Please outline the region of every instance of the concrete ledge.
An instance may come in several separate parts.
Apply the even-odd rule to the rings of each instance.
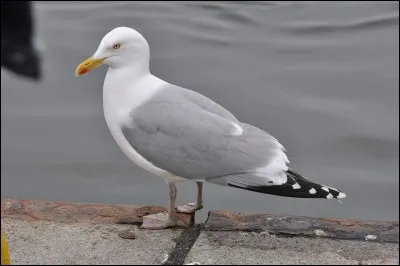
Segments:
[[[399,222],[363,221],[343,219],[305,217],[299,216],[282,216],[266,214],[244,214],[222,211],[211,211],[204,229],[211,231],[231,231],[235,230],[259,232],[268,232],[269,234],[286,235],[292,235],[312,237],[321,237],[342,239],[365,240],[380,242],[388,242],[399,243]]]
[[[366,241],[360,241],[344,240],[328,238],[314,238],[298,236],[294,237],[287,237],[254,232],[232,231],[203,231],[191,249],[185,260],[185,263],[198,263],[202,265],[398,265],[399,261],[399,245],[394,243],[378,243]]]
[[[1,199],[1,218],[8,218],[21,219],[29,221],[42,220],[67,223],[76,222],[104,223],[125,224],[134,224],[138,225],[142,223],[142,217],[146,215],[158,213],[167,210],[163,207],[147,206],[124,205],[110,204],[80,203],[72,203],[51,201],[25,200]],[[180,213],[178,216],[178,221],[185,229],[194,224],[194,215]]]
[[[105,265],[138,265],[142,264],[159,265],[165,262],[170,252],[174,249],[175,243],[175,239],[179,237],[182,231],[181,229],[175,230],[155,230],[151,231],[143,230],[139,230],[136,225],[105,224],[85,223],[63,223],[43,220],[29,221],[2,217],[1,222],[1,226],[5,233],[8,243],[11,265]],[[124,239],[118,236],[118,232],[122,230],[130,230],[135,234],[135,239]]]
[[[177,265],[188,264],[247,265],[284,264],[347,265],[345,264],[399,265],[399,235],[398,222],[382,222],[258,214],[244,214],[220,211],[211,211],[206,224],[198,224],[187,229],[147,230],[140,230],[137,225],[141,223],[141,217],[147,214],[156,213],[166,209],[159,207],[146,207],[122,205],[70,203],[6,199],[1,201],[1,223],[7,239],[12,264],[69,264],[126,264]],[[192,225],[194,217],[189,215],[180,215],[179,219],[188,227]]]

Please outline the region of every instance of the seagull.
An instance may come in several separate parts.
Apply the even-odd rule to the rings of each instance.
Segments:
[[[144,218],[141,228],[148,229],[163,229],[177,226],[177,212],[192,213],[203,207],[203,183],[206,182],[261,193],[294,198],[315,198],[338,199],[345,198],[346,194],[337,189],[313,182],[288,167],[289,162],[283,146],[272,136],[263,130],[238,120],[232,113],[214,101],[199,93],[167,82],[151,74],[149,66],[150,56],[149,44],[138,31],[127,27],[117,27],[104,36],[93,56],[85,60],[76,67],[75,75],[78,77],[101,65],[107,65],[108,69],[103,86],[103,107],[106,123],[114,139],[127,157],[140,167],[163,179],[169,185],[169,201],[168,212],[149,215]],[[176,183],[189,180],[197,183],[197,198],[195,203],[189,203],[183,206],[174,207],[177,194]]]

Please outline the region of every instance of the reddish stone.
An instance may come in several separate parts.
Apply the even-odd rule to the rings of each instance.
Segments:
[[[86,203],[74,203],[51,201],[25,200],[5,199],[1,199],[1,217],[14,218],[19,218],[27,220],[44,220],[60,222],[79,222],[102,223],[133,224],[141,224],[143,215],[159,213],[166,210],[166,208],[153,206],[140,206],[130,205],[108,204]],[[194,222],[194,214],[187,214],[179,213],[178,218],[186,228],[190,227]]]
[[[378,242],[399,242],[399,221],[366,221],[332,218],[319,218],[298,216],[259,214],[244,214],[221,211],[210,211],[205,227],[206,230],[215,231],[232,231],[236,230],[262,232],[268,232],[268,234],[317,237],[323,237],[343,239],[348,239],[371,240]]]

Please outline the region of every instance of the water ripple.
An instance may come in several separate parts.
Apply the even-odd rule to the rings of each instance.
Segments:
[[[343,31],[354,31],[378,29],[386,27],[399,26],[399,12],[394,12],[356,20],[348,22],[336,23],[338,22],[312,21],[303,22],[297,21],[292,21],[288,23],[281,25],[281,29],[287,31],[292,34],[308,34],[317,35]]]

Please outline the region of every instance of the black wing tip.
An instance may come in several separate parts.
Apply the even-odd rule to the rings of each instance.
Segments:
[[[240,186],[232,184],[227,184],[231,187],[247,190],[260,193],[287,197],[300,198],[313,198],[338,199],[346,198],[346,194],[336,189],[322,185],[314,183],[305,178],[296,172],[290,169],[289,168],[286,172],[288,178],[286,183],[281,185],[259,186]]]
[[[288,179],[287,183],[291,183],[290,182],[291,179],[293,183],[297,183],[299,189],[302,189],[302,191],[307,190],[309,194],[315,195],[315,199],[316,198],[339,199],[346,198],[346,194],[339,190],[338,189],[315,183],[309,180],[303,176],[289,168],[286,172]]]
[[[315,186],[308,189],[301,188],[301,187],[297,189],[292,186],[286,185],[259,186],[249,186],[243,187],[232,184],[228,184],[228,186],[260,193],[265,194],[269,194],[278,196],[298,198],[316,198],[335,199],[339,199],[346,198],[346,194],[340,191],[331,189],[324,186],[319,185],[320,187]]]

